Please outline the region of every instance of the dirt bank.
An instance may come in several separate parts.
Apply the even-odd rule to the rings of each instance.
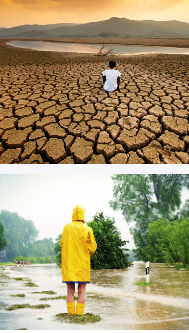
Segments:
[[[72,43],[93,44],[110,44],[131,45],[155,46],[174,47],[185,48],[189,47],[189,39],[187,38],[181,38],[183,39],[177,38],[41,38],[29,38],[31,39],[25,38],[7,38],[5,39],[0,39],[1,40],[11,41],[12,40],[23,40],[38,41],[55,42],[68,43],[68,42]]]
[[[52,163],[71,164],[75,163],[104,164],[142,164],[146,163],[165,164],[173,163],[178,164],[189,163],[189,55],[167,55],[163,54],[128,56],[116,56],[117,67],[123,74],[119,91],[107,94],[103,89],[101,73],[107,67],[110,57],[98,57],[94,55],[37,51],[16,48],[5,45],[5,40],[0,40],[0,49],[0,163]]]

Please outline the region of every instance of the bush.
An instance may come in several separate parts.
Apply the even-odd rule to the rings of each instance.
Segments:
[[[127,268],[131,264],[128,259],[128,254],[126,253],[127,249],[124,248],[127,242],[128,241],[122,241],[120,233],[116,227],[114,219],[110,219],[109,217],[104,217],[103,213],[95,215],[92,222],[87,223],[89,227],[93,229],[94,236],[97,243],[97,249],[94,254],[91,258],[91,269],[112,269]]]

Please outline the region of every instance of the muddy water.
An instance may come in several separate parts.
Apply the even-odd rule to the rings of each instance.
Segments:
[[[87,287],[85,313],[90,312],[101,315],[101,321],[97,323],[77,324],[64,323],[56,320],[56,314],[66,312],[66,300],[53,300],[43,301],[39,299],[42,297],[49,297],[62,296],[66,295],[66,286],[61,281],[61,270],[54,265],[32,265],[28,267],[12,267],[0,268],[0,330],[11,330],[24,328],[32,330],[90,330],[88,329],[97,330],[158,329],[164,330],[171,329],[189,329],[189,290],[188,286],[189,276],[189,271],[177,271],[173,268],[168,268],[161,264],[150,264],[150,279],[151,285],[146,287],[136,285],[136,283],[145,280],[145,264],[141,262],[135,262],[133,266],[128,269],[120,270],[99,270],[91,272],[91,282]],[[48,303],[51,307],[40,310],[34,309],[19,309],[12,311],[7,311],[6,308],[13,304],[22,304],[27,303],[34,305]],[[27,287],[24,280],[20,281],[13,279],[17,277],[29,278],[39,287]],[[51,290],[56,292],[56,295],[42,295],[34,292],[46,291],[44,290]],[[27,296],[23,298],[9,296],[23,293]],[[1,276],[2,271],[7,276]]]
[[[102,46],[101,44],[90,44],[68,43],[62,43],[38,41],[11,41],[6,44],[17,47],[26,48],[32,49],[40,51],[49,51],[64,52],[87,53],[95,53],[95,54],[99,52]],[[124,45],[112,44],[104,49],[103,52],[107,51],[110,49],[112,49],[113,54],[123,54],[121,55],[130,54],[136,54],[155,53],[178,54],[189,54],[189,48],[184,48],[168,47],[146,46]]]

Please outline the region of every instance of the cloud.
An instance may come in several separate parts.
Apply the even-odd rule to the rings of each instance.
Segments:
[[[178,4],[183,2],[185,0],[97,0],[93,1],[87,0],[2,0],[5,2],[13,5],[17,5],[23,9],[27,9],[38,12],[45,12],[52,11],[66,13],[64,12],[75,13],[82,15],[88,13],[100,13],[101,11],[106,12],[111,12],[113,17],[113,8],[116,12],[120,11],[126,17],[127,10],[133,10],[151,13],[163,11],[171,8]]]

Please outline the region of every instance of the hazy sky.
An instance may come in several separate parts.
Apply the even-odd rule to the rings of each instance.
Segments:
[[[114,211],[109,206],[109,202],[113,197],[113,182],[110,175],[100,174],[47,174],[49,175],[25,174],[20,175],[14,174],[0,175],[0,210],[6,210],[12,212],[16,212],[25,219],[32,220],[39,231],[39,239],[52,237],[54,239],[61,233],[65,224],[71,222],[73,209],[78,204],[82,206],[86,209],[86,221],[91,221],[96,213],[104,212],[105,216],[115,217],[117,227],[121,233],[123,240],[130,240],[129,248],[133,248],[134,246],[128,226],[120,213]]]
[[[41,24],[64,23],[83,23],[108,19],[111,17],[124,17],[130,19],[142,20],[147,19],[157,20],[161,21],[166,20],[177,20],[185,22],[189,22],[189,0],[108,0],[98,0],[94,1],[84,0],[0,0],[0,10],[1,14],[0,27],[9,27],[26,24]]]
[[[121,234],[123,240],[129,240],[130,242],[127,247],[131,249],[135,247],[127,224],[123,218],[120,212],[115,212],[109,205],[109,201],[113,199],[113,182],[110,174],[57,174],[0,174],[0,210],[6,210],[12,212],[16,212],[25,219],[32,220],[39,231],[39,239],[52,237],[55,240],[62,231],[65,224],[71,222],[73,209],[78,204],[82,206],[86,209],[86,221],[91,221],[96,213],[104,212],[104,216],[115,217],[116,225]],[[189,199],[189,191],[184,191],[183,196],[184,200]]]

